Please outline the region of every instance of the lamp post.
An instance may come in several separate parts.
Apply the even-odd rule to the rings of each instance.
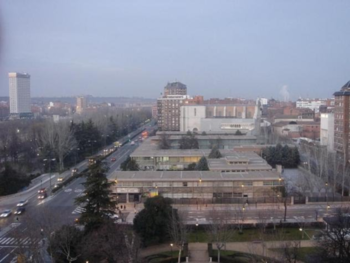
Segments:
[[[171,257],[173,253],[173,243],[170,244],[171,248]]]
[[[198,242],[198,223],[195,224],[196,228],[196,242]]]
[[[51,178],[51,162],[57,160],[54,158],[50,159],[52,158],[48,159],[45,159],[42,161],[47,162],[48,160],[49,166],[49,171],[50,185],[50,191],[52,187]]]
[[[299,230],[300,231],[302,235],[302,240],[304,237],[304,235],[303,228],[300,227]]]

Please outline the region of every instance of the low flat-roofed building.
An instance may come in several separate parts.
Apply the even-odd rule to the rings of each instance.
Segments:
[[[253,152],[230,152],[230,155],[223,158],[217,159],[208,159],[208,164],[210,171],[219,171],[223,173],[236,173],[250,171],[271,171],[272,167],[262,158]]]
[[[214,132],[212,133],[200,134],[196,134],[195,137],[198,142],[199,149],[211,149],[213,144],[217,145],[219,149],[230,149],[237,146],[253,145],[257,144],[257,137],[253,135],[237,135],[229,134],[222,132]],[[170,144],[171,148],[178,149],[180,142],[181,138],[186,135],[186,132],[164,132],[168,137]],[[162,132],[157,132],[157,136],[152,138],[153,141],[158,141],[162,140],[160,136],[164,133]]]
[[[210,149],[159,149],[158,144],[150,139],[147,139],[129,156],[137,162],[141,170],[182,170],[192,163],[197,163],[203,156],[208,157],[211,151]],[[226,172],[247,171],[249,170],[254,171],[271,170],[272,168],[257,154],[253,152],[240,152],[233,149],[220,149],[220,152],[224,158],[218,159],[208,159],[209,166],[210,170]]]
[[[272,203],[274,198],[278,198],[278,192],[273,188],[283,186],[284,182],[279,173],[275,171],[268,171],[233,173],[226,173],[207,171],[130,171],[126,172],[116,171],[109,176],[109,180],[115,182],[111,189],[113,194],[118,196],[118,202],[138,202],[142,200],[142,197],[151,197],[155,195],[159,195],[173,199],[200,200],[207,200],[207,202],[219,203],[221,202],[244,203],[250,200],[252,202],[266,202],[265,198],[270,198]]]

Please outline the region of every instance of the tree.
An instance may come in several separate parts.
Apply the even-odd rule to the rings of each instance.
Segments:
[[[239,130],[238,130],[233,134],[236,135],[245,135]]]
[[[348,216],[349,208],[338,208],[334,217],[327,217],[323,219],[328,224],[327,230],[323,232],[323,238],[319,240],[319,244],[323,251],[322,256],[325,262],[337,262],[341,263],[350,262],[350,244],[349,240],[350,232],[350,217]]]
[[[208,157],[208,158],[213,159],[218,159],[222,157],[222,155],[220,151],[218,149],[216,145],[212,148],[212,149]]]
[[[50,248],[53,252],[53,257],[55,258],[55,262],[64,262],[68,261],[70,263],[78,260],[80,256],[79,251],[79,246],[81,242],[83,237],[83,232],[74,226],[64,225],[57,231],[53,232],[49,240]]]
[[[191,163],[186,167],[188,168],[183,169],[189,171],[194,171],[196,169],[196,165],[198,164],[195,163]]]
[[[86,182],[83,184],[85,188],[85,195],[76,198],[76,204],[81,205],[85,210],[81,215],[80,222],[84,224],[87,230],[100,226],[103,222],[103,218],[107,218],[109,214],[114,213],[115,208],[116,204],[110,197],[111,187],[114,183],[109,182],[106,176],[107,169],[101,161],[97,161],[97,163],[91,166],[87,175]]]
[[[169,219],[171,223],[170,222],[169,234],[171,238],[171,242],[175,244],[179,251],[178,258],[178,263],[182,262],[181,261],[181,258],[182,252],[187,241],[187,229],[185,224],[183,220],[177,212],[177,210],[173,209],[172,210],[171,216]]]
[[[125,263],[123,262],[132,263],[137,262],[140,244],[139,239],[128,225],[116,224],[111,220],[107,220],[100,227],[87,234],[82,242],[81,247],[82,258],[87,261],[92,262]]]
[[[56,138],[56,147],[55,147],[59,162],[60,167],[60,171],[64,171],[64,160],[67,155],[70,151],[76,147],[76,142],[73,131],[72,131],[70,126],[68,122],[61,122],[56,125],[55,124]]]
[[[196,166],[196,170],[199,171],[209,171],[209,167],[208,164],[207,159],[203,156],[198,162]]]
[[[169,138],[171,137],[164,132],[160,135],[159,148],[162,149],[170,149],[171,144]]]
[[[186,136],[182,136],[179,142],[179,148],[182,149],[199,149],[199,146],[198,141],[194,134],[193,135],[190,131],[188,132],[187,132]]]
[[[134,219],[134,229],[141,238],[143,244],[147,246],[148,245],[161,243],[169,240],[170,237],[169,234],[170,223],[169,218],[171,218],[172,212],[171,201],[169,198],[165,198],[161,196],[157,196],[152,198],[148,198],[144,204],[144,209],[139,212]]]
[[[26,176],[25,175],[20,173],[11,167],[10,164],[6,163],[4,169],[1,171],[0,169],[0,196],[12,194],[17,192],[30,184],[30,179]]]
[[[120,168],[124,171],[139,171],[139,166],[136,161],[137,160],[131,159],[132,158],[128,155],[125,161],[121,163]]]
[[[217,261],[219,263],[220,263],[220,258],[222,249],[224,248],[227,242],[231,241],[234,234],[234,230],[232,222],[230,225],[230,220],[232,220],[233,215],[231,214],[231,210],[220,211],[214,210],[211,212],[213,213],[211,222],[208,226],[208,230],[207,230],[210,240],[210,242],[214,243],[218,252]]]

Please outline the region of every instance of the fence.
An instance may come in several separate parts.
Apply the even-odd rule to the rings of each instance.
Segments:
[[[324,196],[312,197],[308,197],[308,202],[349,202],[350,200],[350,196],[335,196],[331,195],[333,196]]]
[[[284,198],[279,197],[264,197],[248,198],[242,197],[244,198],[210,198],[206,199],[194,198],[186,198],[172,199],[172,203],[175,204],[201,205],[212,204],[243,204],[241,205],[250,204],[260,204],[265,203],[263,204],[280,203],[284,203]],[[291,199],[289,196],[286,201],[289,205],[291,203]]]

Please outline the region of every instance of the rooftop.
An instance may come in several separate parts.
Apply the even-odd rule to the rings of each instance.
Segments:
[[[279,180],[280,174],[275,171],[259,171],[239,173],[226,173],[206,171],[125,171],[115,171],[109,176],[109,180],[128,181],[182,181],[198,181],[200,178],[203,182],[208,181],[240,181],[245,180],[249,181],[256,180],[266,181],[275,180]]]
[[[165,157],[163,156],[170,157],[183,157],[208,156],[212,149],[158,149],[158,143],[148,138],[129,156],[134,157]],[[221,154],[224,156],[229,156],[239,154],[232,149],[220,149]],[[234,137],[247,138],[247,136],[232,136]],[[254,135],[249,137],[251,137],[255,139]],[[208,137],[207,135],[202,137]],[[179,138],[180,140],[180,135]],[[229,137],[231,136],[226,136]],[[213,137],[216,138],[218,137]]]

